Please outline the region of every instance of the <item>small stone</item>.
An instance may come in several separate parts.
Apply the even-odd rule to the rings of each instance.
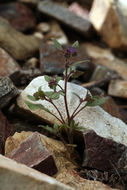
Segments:
[[[89,21],[82,18],[78,16],[71,12],[66,8],[57,4],[57,3],[49,1],[50,0],[43,0],[45,1],[40,1],[38,4],[38,10],[42,13],[52,17],[58,20],[64,24],[68,26],[74,30],[77,31],[81,33],[85,36],[90,36],[91,32],[91,25]]]
[[[29,69],[27,68],[32,69],[36,68],[39,61],[36,57],[35,57],[28,59],[24,65],[23,68],[26,68]]]
[[[93,62],[94,64],[98,65],[102,65],[106,67],[111,70],[115,71],[121,78],[127,80],[127,66],[126,62],[120,59],[119,59],[112,54],[110,49],[106,48],[102,48],[96,45],[90,44],[91,43],[86,43],[85,45],[84,43],[84,48],[87,53],[87,56],[89,56]]]
[[[39,172],[22,164],[20,164],[8,158],[1,155],[0,156],[0,186],[1,190],[18,190],[29,190],[27,189],[34,190],[70,190],[74,190],[74,189],[61,183],[50,177],[45,174]]]
[[[18,95],[18,90],[14,85],[10,78],[7,77],[3,78],[5,77],[1,77],[0,80],[0,108],[2,108],[8,104],[12,98],[13,98]]]
[[[51,28],[50,24],[45,22],[42,22],[38,24],[36,28],[38,32],[39,31],[43,33],[48,33],[51,29]]]
[[[90,81],[96,81],[104,79],[108,78],[106,79],[112,79],[120,77],[117,75],[119,74],[117,74],[111,70],[106,67],[101,65],[97,65],[97,66],[92,75]]]
[[[117,97],[126,98],[127,98],[127,81],[121,80],[112,80],[109,85],[108,92],[109,95]]]
[[[37,170],[41,172],[51,176],[57,173],[57,169],[53,158],[52,156],[42,143],[40,138],[39,133],[35,132],[26,139],[15,149],[10,153],[6,156],[20,163],[24,164]]]
[[[15,2],[17,3],[13,3],[1,4],[0,9],[0,16],[6,19],[15,29],[20,31],[22,32],[30,29],[35,27],[35,18],[31,9],[19,2]]]
[[[3,154],[4,152],[4,148],[5,142],[8,136],[9,137],[11,134],[12,136],[14,131],[13,130],[13,126],[8,122],[6,118],[0,110],[0,154]]]
[[[1,18],[0,19],[0,41],[1,47],[7,51],[14,59],[19,60],[23,60],[29,57],[39,49],[40,43],[41,43],[39,39],[38,39],[32,35],[25,35],[18,31],[13,28],[5,19]]]
[[[0,76],[5,77],[9,76],[14,74],[15,72],[20,71],[21,68],[20,67],[16,61],[7,53],[4,49],[0,48]]]
[[[105,42],[112,48],[120,48],[124,50],[124,51],[127,50],[127,33],[126,31],[127,25],[126,21],[127,17],[127,5],[126,1],[121,0],[117,1],[113,0],[103,0],[97,1],[99,0],[94,0],[90,14],[90,20],[94,27],[97,31],[102,37]]]

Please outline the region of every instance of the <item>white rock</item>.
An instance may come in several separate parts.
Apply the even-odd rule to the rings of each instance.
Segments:
[[[30,189],[31,190],[72,190],[74,189],[70,187],[65,185],[46,175],[41,173],[22,164],[20,164],[16,162],[1,155],[0,156],[0,190],[26,190]]]
[[[79,122],[80,126],[84,127],[84,129],[92,129],[100,136],[106,138],[111,139],[119,143],[123,144],[127,146],[127,125],[119,119],[111,116],[111,115],[106,112],[100,107],[97,106],[92,108],[88,107],[83,110],[76,116],[75,121]],[[38,87],[42,86],[42,90],[47,91],[52,90],[48,87],[48,83],[45,80],[43,76],[39,77],[38,77],[31,82],[21,94],[19,98],[18,99],[18,103],[19,107],[31,112],[36,115],[48,121],[53,124],[57,122],[58,123],[57,119],[52,116],[48,113],[43,110],[30,111],[26,104],[25,106],[24,100],[27,99],[27,95],[32,95],[37,91]],[[87,91],[86,89],[78,85],[70,83],[68,83],[68,88],[67,99],[71,115],[73,111],[77,106],[79,102],[78,98],[73,94],[73,92],[77,93],[82,98],[86,95]],[[54,101],[57,106],[66,120],[66,115],[63,97],[62,95],[59,99]],[[53,113],[59,117],[58,113],[57,112],[51,104],[45,101],[40,100],[36,102],[43,104],[46,107]],[[61,80],[59,83],[62,87],[64,85],[64,81]]]

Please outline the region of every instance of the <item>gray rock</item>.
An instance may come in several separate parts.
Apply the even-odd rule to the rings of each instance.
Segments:
[[[18,96],[18,90],[14,85],[10,78],[7,77],[3,78],[1,76],[0,81],[0,108],[2,108],[8,104],[10,100],[16,96],[17,94]]]
[[[77,31],[81,33],[85,36],[90,36],[91,32],[91,25],[89,21],[81,18],[71,12],[66,8],[61,6],[56,3],[52,2],[48,0],[43,0],[45,1],[40,1],[38,4],[38,10],[42,13],[52,17],[58,20],[64,24],[68,26],[76,31]]]

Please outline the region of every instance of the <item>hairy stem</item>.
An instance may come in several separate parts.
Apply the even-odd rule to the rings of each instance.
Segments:
[[[58,83],[57,85],[63,92],[64,90]]]

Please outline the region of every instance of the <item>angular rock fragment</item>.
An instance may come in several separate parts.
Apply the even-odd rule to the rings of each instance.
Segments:
[[[53,158],[52,156],[42,143],[40,138],[39,133],[35,132],[26,139],[15,149],[10,153],[6,156],[20,163],[24,164],[41,172],[51,176],[57,173],[57,169]]]
[[[11,99],[18,95],[18,90],[14,85],[10,78],[7,77],[3,78],[5,77],[1,77],[0,80],[0,108],[2,108],[8,104]]]
[[[74,190],[74,189],[61,183],[50,177],[37,171],[22,164],[20,164],[12,160],[1,155],[0,156],[0,186],[1,190],[8,190],[6,189],[12,190],[16,189],[21,190],[29,190],[27,189],[36,190]]]
[[[15,30],[5,19],[1,18],[0,19],[0,46],[8,52],[11,56],[17,60],[23,60],[27,58],[38,50],[40,43],[41,43],[40,40],[35,37],[31,35],[25,35]]]
[[[58,170],[58,172],[60,172],[66,169],[76,169],[77,166],[70,162],[70,155],[62,142],[58,141],[48,137],[41,134],[39,134],[40,138],[41,138],[41,142],[46,148],[55,161],[56,166]],[[18,148],[22,142],[26,141],[26,140],[35,133],[31,132],[28,132],[22,131],[21,133],[17,133],[17,131],[11,138],[11,136],[7,138],[5,145],[5,154],[6,156],[10,154]]]
[[[4,152],[4,148],[5,142],[8,136],[13,135],[13,126],[10,124],[9,123],[6,118],[0,110],[0,154],[3,154]]]
[[[62,172],[57,175],[56,179],[61,182],[67,185],[69,185],[75,189],[76,190],[117,190],[119,189],[114,189],[100,182],[95,180],[96,181],[92,180],[87,180],[80,177],[76,171],[72,170],[66,170]]]
[[[0,48],[0,76],[5,77],[9,76],[13,74],[21,69],[17,62],[7,53],[4,49]]]
[[[127,81],[121,80],[112,80],[109,85],[108,92],[109,95],[117,97],[126,98],[127,98]]]
[[[88,43],[86,43],[85,45],[84,43],[84,48],[88,55],[92,60],[94,64],[98,65],[102,65],[110,69],[111,70],[115,71],[120,77],[126,80],[127,80],[127,65],[125,61],[119,59],[112,54],[110,50],[106,48],[106,49],[99,47],[99,46]]]
[[[81,33],[85,36],[90,36],[91,32],[91,25],[89,21],[81,18],[78,16],[69,11],[67,8],[61,6],[56,3],[52,2],[48,0],[43,0],[45,1],[40,1],[38,4],[38,10],[42,13],[47,15],[53,17],[58,20],[64,24],[68,26],[76,31],[80,32]]]
[[[123,154],[124,154],[125,150],[127,151],[127,147],[122,144],[119,144],[110,139],[103,138],[99,136],[93,131],[88,131],[83,134],[84,136],[85,146],[84,159],[83,166],[96,169],[103,171],[108,171],[110,172],[114,170],[119,167],[118,166],[119,159],[121,159]],[[121,162],[125,162],[123,158]]]
[[[34,27],[35,27],[35,18],[32,11],[31,10],[31,9],[21,3],[17,2],[16,3],[12,3],[2,4],[0,7],[0,16],[4,18],[16,29],[20,31],[25,31]]]
[[[127,25],[126,21],[127,17],[127,13],[126,15],[127,9],[127,5],[126,1],[121,0],[117,1],[113,0],[94,0],[92,8],[90,14],[90,18],[91,22],[96,30],[97,30],[102,37],[105,42],[112,48],[120,48],[124,50],[127,50],[127,29],[126,31]]]

